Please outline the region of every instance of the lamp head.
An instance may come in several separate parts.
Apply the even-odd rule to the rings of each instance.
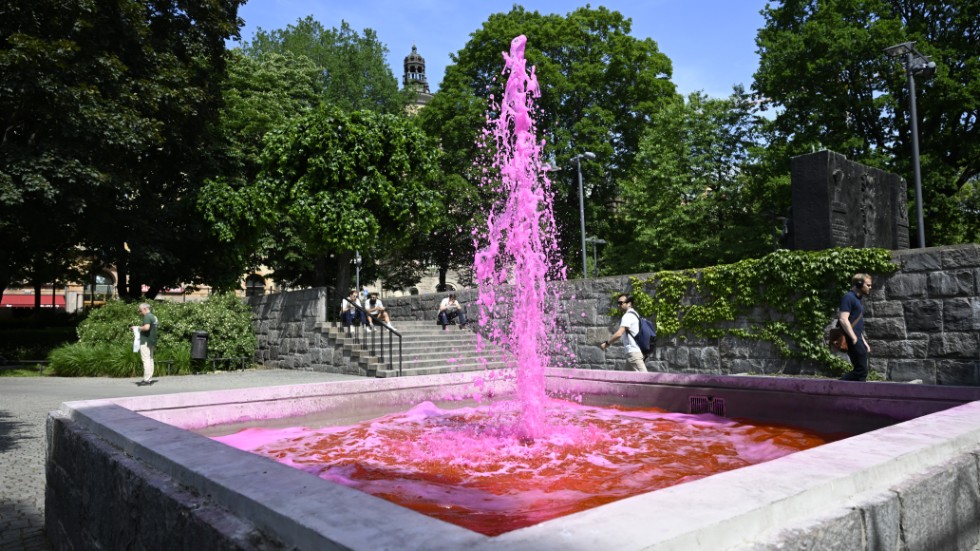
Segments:
[[[913,59],[912,63],[910,63],[908,70],[914,75],[920,76],[928,78],[934,76],[936,69],[936,63],[924,56],[920,56]]]
[[[890,57],[898,57],[903,56],[910,52],[914,51],[914,42],[906,42],[888,47],[884,49],[885,53]]]

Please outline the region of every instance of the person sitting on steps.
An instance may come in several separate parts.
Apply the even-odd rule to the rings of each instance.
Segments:
[[[390,321],[390,316],[379,297],[377,292],[371,292],[365,306],[368,314],[368,321],[369,327],[373,325],[374,319],[384,323],[390,328],[394,329],[394,328]]]
[[[357,298],[358,294],[356,289],[351,289],[347,298],[343,299],[341,303],[341,318],[342,326],[349,329],[357,319],[362,325],[366,323],[366,317],[363,311],[356,308],[361,306],[360,300]]]
[[[464,329],[467,322],[463,308],[457,300],[455,293],[450,293],[448,297],[442,299],[439,307],[437,323],[443,327],[443,331],[447,329],[449,324],[457,321],[459,329]]]

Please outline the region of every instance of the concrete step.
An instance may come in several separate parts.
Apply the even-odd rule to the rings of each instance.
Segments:
[[[505,357],[508,355],[498,349],[493,349],[485,348],[479,351],[471,347],[456,347],[451,349],[435,350],[420,349],[408,350],[403,350],[402,355],[406,360],[410,359],[425,358],[459,358],[496,357]],[[386,355],[388,350],[385,350]]]
[[[402,357],[402,362],[403,366],[422,367],[431,367],[464,365],[475,364],[484,365],[484,357],[487,363],[504,363],[505,358],[498,356],[493,358],[480,355],[475,355],[467,357],[455,357],[435,358],[431,357],[411,358]],[[396,362],[398,357],[395,357]]]
[[[415,376],[450,373],[478,371],[486,369],[502,369],[510,366],[503,362],[491,362],[485,365],[481,364],[467,364],[444,366],[411,367],[403,364],[402,376]],[[399,376],[397,366],[390,370],[386,368],[367,373],[379,378]]]
[[[444,330],[433,322],[427,321],[394,322],[395,329],[401,333],[401,355],[402,375],[407,376],[498,369],[512,366],[506,360],[510,355],[487,341],[483,341],[481,349],[477,350],[479,336],[470,329],[460,329],[454,327]],[[398,376],[399,339],[383,328],[377,327],[372,333],[363,328],[345,328],[338,322],[319,322],[316,327],[329,339],[340,344],[351,357],[369,376],[382,377]],[[388,368],[390,359],[393,367]]]

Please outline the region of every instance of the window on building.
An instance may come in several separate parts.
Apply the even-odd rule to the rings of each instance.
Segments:
[[[245,284],[246,296],[259,296],[265,294],[266,286],[266,282],[265,278],[257,274],[251,274],[246,279]]]
[[[98,300],[105,300],[112,297],[115,291],[114,286],[115,281],[112,274],[106,272],[96,273],[93,279],[86,284],[84,291],[86,295],[97,297]]]

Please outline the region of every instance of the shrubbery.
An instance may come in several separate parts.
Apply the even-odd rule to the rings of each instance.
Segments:
[[[208,358],[247,358],[250,363],[256,349],[256,341],[251,324],[251,309],[232,293],[211,296],[205,302],[179,303],[159,301],[151,302],[152,311],[159,320],[159,333],[155,355],[157,375],[166,372],[168,362],[170,374],[191,372],[190,342],[193,331],[206,331],[209,335]],[[50,367],[55,374],[62,376],[108,376],[125,377],[141,375],[142,371],[139,355],[132,352],[132,332],[128,327],[138,324],[140,320],[136,302],[111,301],[90,314],[78,327],[78,343],[59,347],[49,354]]]
[[[839,373],[849,368],[848,363],[829,351],[825,338],[825,327],[835,317],[840,299],[850,286],[850,278],[854,273],[889,274],[899,267],[892,262],[890,250],[839,248],[820,251],[800,251],[780,250],[759,259],[749,259],[731,264],[689,270],[657,272],[647,280],[631,279],[631,290],[637,311],[656,318],[659,334],[663,336],[677,334],[713,338],[728,336],[769,341],[784,357],[814,361],[824,365],[832,372]]]

